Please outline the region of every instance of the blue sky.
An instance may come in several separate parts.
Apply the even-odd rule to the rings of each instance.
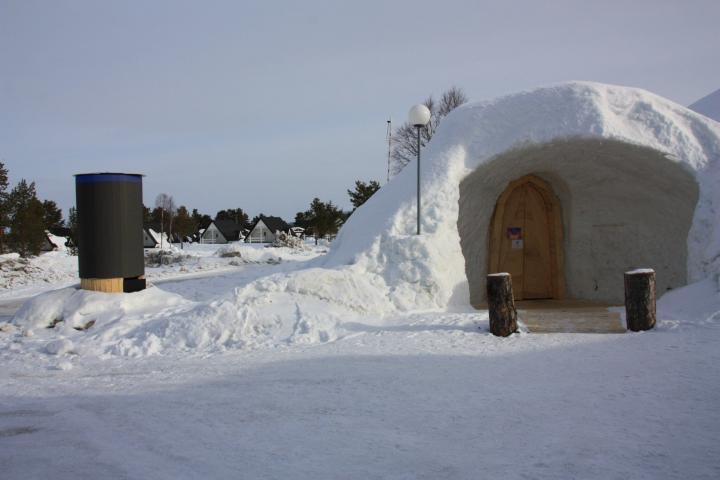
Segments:
[[[720,87],[720,64],[718,60],[720,1],[496,1],[328,2],[166,1],[66,1],[0,0],[0,155],[15,182],[22,177],[36,181],[40,197],[56,200],[65,210],[74,204],[73,173],[100,171],[145,173],[145,202],[151,205],[159,192],[171,193],[177,202],[213,215],[218,209],[242,207],[251,214],[278,214],[290,220],[316,196],[349,207],[346,191],[358,179],[384,180],[386,168],[386,118],[403,121],[410,106],[453,85],[461,86],[473,101],[550,83],[578,79],[642,87],[686,105]]]

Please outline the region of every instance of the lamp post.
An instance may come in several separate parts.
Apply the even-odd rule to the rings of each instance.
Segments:
[[[423,104],[419,104],[412,107],[409,112],[408,116],[410,124],[416,127],[417,135],[417,235],[421,235],[421,202],[420,179],[420,151],[421,145],[420,132],[421,128],[426,126],[430,120],[431,114],[430,110]]]

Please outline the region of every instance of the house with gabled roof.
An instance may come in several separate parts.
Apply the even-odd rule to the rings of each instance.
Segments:
[[[143,244],[144,248],[155,248],[159,246],[159,235],[151,229],[146,227],[147,228],[143,228]]]
[[[44,240],[41,247],[41,251],[44,252],[56,251],[64,248],[65,244],[65,238],[53,235],[48,231],[46,231]]]
[[[144,248],[165,248],[172,244],[171,243],[169,238],[167,232],[160,233],[149,227],[143,227],[143,244]]]
[[[232,220],[226,219],[217,219],[212,221],[202,233],[200,237],[200,243],[207,244],[224,244],[233,241],[237,241],[242,239],[242,226]]]
[[[289,232],[290,226],[283,220],[279,217],[265,216],[260,216],[250,229],[250,231],[246,237],[244,242],[251,243],[271,243],[275,241],[276,235],[279,232]]]

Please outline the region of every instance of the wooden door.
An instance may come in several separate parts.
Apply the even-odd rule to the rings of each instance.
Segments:
[[[507,272],[512,275],[513,288],[516,299],[529,299],[560,298],[562,294],[562,277],[560,243],[562,231],[559,216],[559,203],[548,185],[538,177],[528,176],[511,183],[501,196],[495,210],[490,238],[489,273]]]
[[[523,298],[530,299],[552,298],[551,277],[551,267],[549,215],[543,197],[532,184],[527,183],[522,188],[525,199],[525,209],[523,257]]]
[[[500,260],[496,271],[490,273],[509,272],[512,277],[513,288],[516,298],[524,298],[520,296],[524,290],[524,251],[522,247],[524,242],[526,199],[524,189],[521,187],[514,189],[505,204],[504,214],[500,230],[503,234],[500,246]]]

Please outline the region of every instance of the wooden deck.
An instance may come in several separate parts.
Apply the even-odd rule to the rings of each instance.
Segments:
[[[622,305],[613,305],[582,300],[566,299],[562,300],[530,300],[516,301],[516,307],[518,314],[518,320],[524,324],[530,333],[626,333],[626,327],[621,318]],[[608,311],[612,306],[614,311]],[[486,304],[481,308],[487,308]]]

